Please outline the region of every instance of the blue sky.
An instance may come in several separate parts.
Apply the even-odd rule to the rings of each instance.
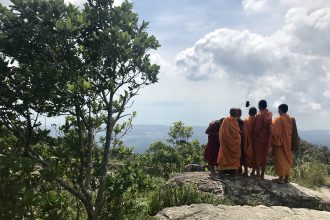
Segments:
[[[247,109],[243,107],[246,99],[256,106],[259,99],[264,98],[269,101],[269,108],[277,115],[277,106],[283,102],[287,103],[290,107],[290,114],[297,118],[299,127],[303,129],[329,129],[329,92],[330,76],[328,72],[329,54],[322,54],[318,49],[329,46],[324,34],[330,30],[329,11],[329,3],[318,0],[314,2],[289,0],[285,1],[256,0],[238,1],[199,1],[195,0],[167,1],[138,0],[133,2],[135,10],[141,18],[150,22],[150,32],[160,40],[162,46],[155,54],[156,59],[162,66],[159,83],[145,89],[135,103],[135,108],[138,112],[137,123],[169,124],[180,119],[191,125],[205,125],[211,120],[227,115],[228,109],[235,106],[243,108],[243,114],[247,115]],[[318,43],[304,35],[304,30],[319,35]],[[324,27],[319,28],[316,23],[317,18],[323,19]],[[196,70],[202,65],[206,66],[200,70]],[[300,28],[302,32],[294,32]],[[210,56],[213,61],[209,62]]]
[[[149,22],[149,32],[155,35],[163,47],[151,53],[153,61],[161,65],[160,77],[159,83],[144,88],[136,99],[133,107],[127,111],[137,110],[136,124],[156,124],[169,125],[174,122],[180,120],[189,125],[207,125],[210,121],[227,115],[230,107],[241,107],[245,118],[247,113],[244,103],[247,99],[255,106],[260,99],[268,100],[270,110],[277,116],[277,106],[282,103],[287,103],[289,107],[289,113],[297,118],[298,127],[305,130],[316,129],[330,129],[329,121],[330,111],[330,37],[330,0],[204,0],[168,0],[164,1],[148,0],[131,0],[134,4],[134,11],[138,13],[140,18]],[[83,0],[65,0],[82,6]],[[116,0],[115,4],[120,4],[121,0]],[[0,0],[2,4],[9,0]]]

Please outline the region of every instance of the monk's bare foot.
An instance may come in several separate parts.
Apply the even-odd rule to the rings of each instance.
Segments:
[[[257,174],[252,177],[256,179],[261,179],[261,176]]]
[[[218,177],[221,178],[225,178],[226,177],[224,172],[223,171],[219,171],[219,173]]]
[[[289,183],[289,178],[286,176],[285,175],[284,182],[285,183]]]
[[[272,181],[277,183],[280,184],[284,184],[285,183],[283,179],[277,178],[279,179],[272,179]]]

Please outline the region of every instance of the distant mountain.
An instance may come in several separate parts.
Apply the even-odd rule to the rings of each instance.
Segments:
[[[133,147],[136,153],[142,153],[150,147],[148,146],[156,141],[166,141],[168,138],[168,132],[171,126],[157,125],[133,125],[132,129],[122,138],[126,146]],[[300,130],[299,134],[301,138],[313,144],[330,147],[330,130]],[[193,136],[190,140],[196,139],[203,144],[207,143],[207,135],[205,134],[206,126],[193,126]],[[51,133],[52,136],[57,136],[58,134],[52,128]],[[104,134],[97,134],[97,141],[100,136],[104,136]]]
[[[133,128],[124,136],[123,140],[125,144],[130,147],[134,147],[136,153],[141,153],[148,149],[150,144],[156,141],[164,141],[168,138],[167,134],[171,126],[157,125],[133,125]],[[330,130],[300,130],[299,134],[301,138],[313,144],[330,147]],[[192,139],[196,139],[200,141],[200,143],[205,144],[207,141],[207,135],[205,135],[206,126],[194,126],[193,129],[194,133]]]
[[[302,130],[298,132],[301,138],[313,144],[319,145],[322,146],[326,146],[330,147],[330,130]]]
[[[168,132],[170,128],[170,126],[158,125],[133,125],[132,129],[123,137],[123,141],[126,145],[130,147],[134,147],[136,153],[141,153],[148,149],[150,144],[156,141],[165,141],[169,138],[168,136]],[[206,143],[207,141],[207,137],[205,134],[206,127],[202,126],[196,126],[194,127],[193,128],[193,136],[190,140],[196,139],[200,141],[202,143]]]

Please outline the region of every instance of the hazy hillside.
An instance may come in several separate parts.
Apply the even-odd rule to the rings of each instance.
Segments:
[[[300,132],[299,130],[299,135],[305,140],[306,140],[311,143],[319,145],[324,145],[330,147],[330,130],[301,130]]]
[[[135,153],[140,153],[146,150],[150,144],[158,140],[167,140],[167,133],[170,127],[171,126],[155,125],[134,125],[132,129],[124,138],[123,140],[126,145],[135,148]],[[312,130],[308,131],[298,131],[301,138],[313,144],[330,146],[330,130]],[[203,143],[207,143],[207,137],[205,134],[206,126],[193,126],[194,134],[192,139],[196,139]]]
[[[156,141],[165,141],[168,137],[167,133],[168,133],[170,126],[160,125],[134,125],[132,129],[128,132],[126,136],[124,136],[123,140],[126,145],[130,147],[134,147],[136,153],[140,153],[144,152],[148,148],[150,144]],[[320,145],[324,145],[330,147],[330,130],[300,130],[299,134],[301,138],[313,144]],[[192,139],[196,139],[200,141],[200,143],[205,144],[207,141],[207,137],[205,134],[206,126],[194,126],[193,129],[194,133]],[[57,136],[56,132],[52,129],[51,134],[53,136]],[[97,138],[103,135],[105,134],[97,134]]]

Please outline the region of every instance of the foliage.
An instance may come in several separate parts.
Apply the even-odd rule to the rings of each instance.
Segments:
[[[306,187],[310,188],[314,188],[319,187],[326,184],[326,178],[328,175],[327,171],[328,167],[328,166],[315,160],[315,161],[311,162],[307,162],[299,163],[294,166],[292,170],[292,174],[291,175],[292,181]]]
[[[100,219],[153,219],[152,216],[166,207],[185,205],[196,203],[224,204],[228,205],[243,204],[239,201],[228,200],[215,197],[210,194],[200,192],[195,185],[186,185],[179,187],[173,187],[164,183],[173,172],[180,172],[187,163],[203,163],[203,146],[194,140],[190,142],[156,142],[150,145],[149,150],[143,154],[134,154],[131,148],[126,148],[120,140],[111,151],[113,159],[107,176],[104,197],[104,205],[100,212]],[[75,143],[79,140],[75,131],[70,129],[64,131],[65,136],[55,139],[49,138],[43,138],[44,142],[34,145],[37,152],[48,157],[52,156],[52,169],[44,169],[36,163],[24,157],[17,157],[18,153],[16,147],[18,139],[3,127],[0,131],[0,143],[2,147],[0,151],[1,191],[0,210],[3,218],[15,219],[28,218],[57,219],[87,219],[87,214],[81,201],[62,189],[57,183],[51,180],[53,175],[66,177],[78,183],[78,179],[74,179],[79,165],[77,155],[79,149]],[[320,153],[325,150],[303,142],[301,149],[295,156],[295,162],[292,172],[292,181],[308,187],[313,188],[325,183],[327,164],[323,163],[326,154]],[[96,166],[102,158],[102,148],[94,148]],[[247,202],[251,205],[259,205],[259,201],[252,197]],[[92,179],[92,188],[97,186],[96,180]],[[96,173],[101,167],[94,167]]]
[[[179,121],[178,122],[174,122],[168,133],[169,137],[170,137],[169,142],[172,143],[176,144],[180,142],[188,142],[189,140],[189,138],[191,138],[193,134],[193,128],[190,126],[185,126],[183,122]]]
[[[204,162],[203,156],[204,146],[200,144],[197,140],[190,141],[183,141],[185,142],[177,141],[178,137],[182,137],[182,134],[178,135],[171,133],[175,131],[181,132],[188,131],[189,135],[184,136],[186,137],[191,137],[193,133],[190,126],[186,126],[181,122],[175,122],[170,129],[169,134],[169,138],[167,142],[158,141],[150,145],[150,146],[146,153],[140,156],[140,159],[144,166],[149,168],[149,172],[154,175],[164,177],[166,180],[173,173],[183,171],[184,167],[189,164],[195,163],[200,164]]]
[[[53,219],[73,219],[76,214],[76,210],[82,205],[71,194],[63,190],[56,184],[45,182],[46,176],[41,167],[35,162],[23,157],[18,157],[19,153],[15,147],[17,140],[13,135],[1,135],[0,140],[0,207],[1,219],[21,219],[25,218],[30,219],[40,218]],[[81,218],[84,213],[80,213]],[[75,203],[75,207],[71,205]]]
[[[105,206],[105,193],[108,181],[111,148],[116,147],[121,136],[130,126],[135,113],[124,114],[142,87],[158,82],[159,65],[151,64],[149,50],[156,49],[160,46],[156,38],[147,33],[148,22],[139,21],[137,14],[132,11],[133,4],[124,1],[121,6],[113,7],[113,0],[88,0],[82,9],[70,4],[65,4],[63,0],[12,0],[10,8],[0,5],[0,126],[4,126],[18,141],[10,147],[14,148],[15,156],[24,163],[31,163],[31,167],[40,167],[40,181],[60,187],[79,200],[83,205],[89,219],[98,219]],[[48,117],[66,115],[66,124],[60,128],[63,136],[55,140],[49,137],[48,132],[40,129],[40,116]],[[96,132],[106,129],[106,134],[98,148],[95,140]],[[128,122],[122,122],[125,116],[129,117]]]
[[[212,194],[200,192],[195,185],[184,185],[179,187],[175,187],[167,185],[159,188],[150,194],[149,203],[149,207],[148,209],[149,215],[155,215],[161,210],[167,207],[195,204],[201,203],[205,203],[217,205],[221,204],[232,205],[232,203],[228,200],[218,198],[212,195]]]
[[[322,147],[316,146],[305,141],[302,141],[300,145],[299,151],[293,152],[293,165],[291,169],[291,181],[299,184],[306,187],[311,188],[316,188],[324,185],[328,185],[327,179],[329,178],[330,170],[330,150],[326,147]],[[267,169],[267,173],[271,175],[275,175],[274,167],[273,164],[273,160],[271,159],[268,164]]]

